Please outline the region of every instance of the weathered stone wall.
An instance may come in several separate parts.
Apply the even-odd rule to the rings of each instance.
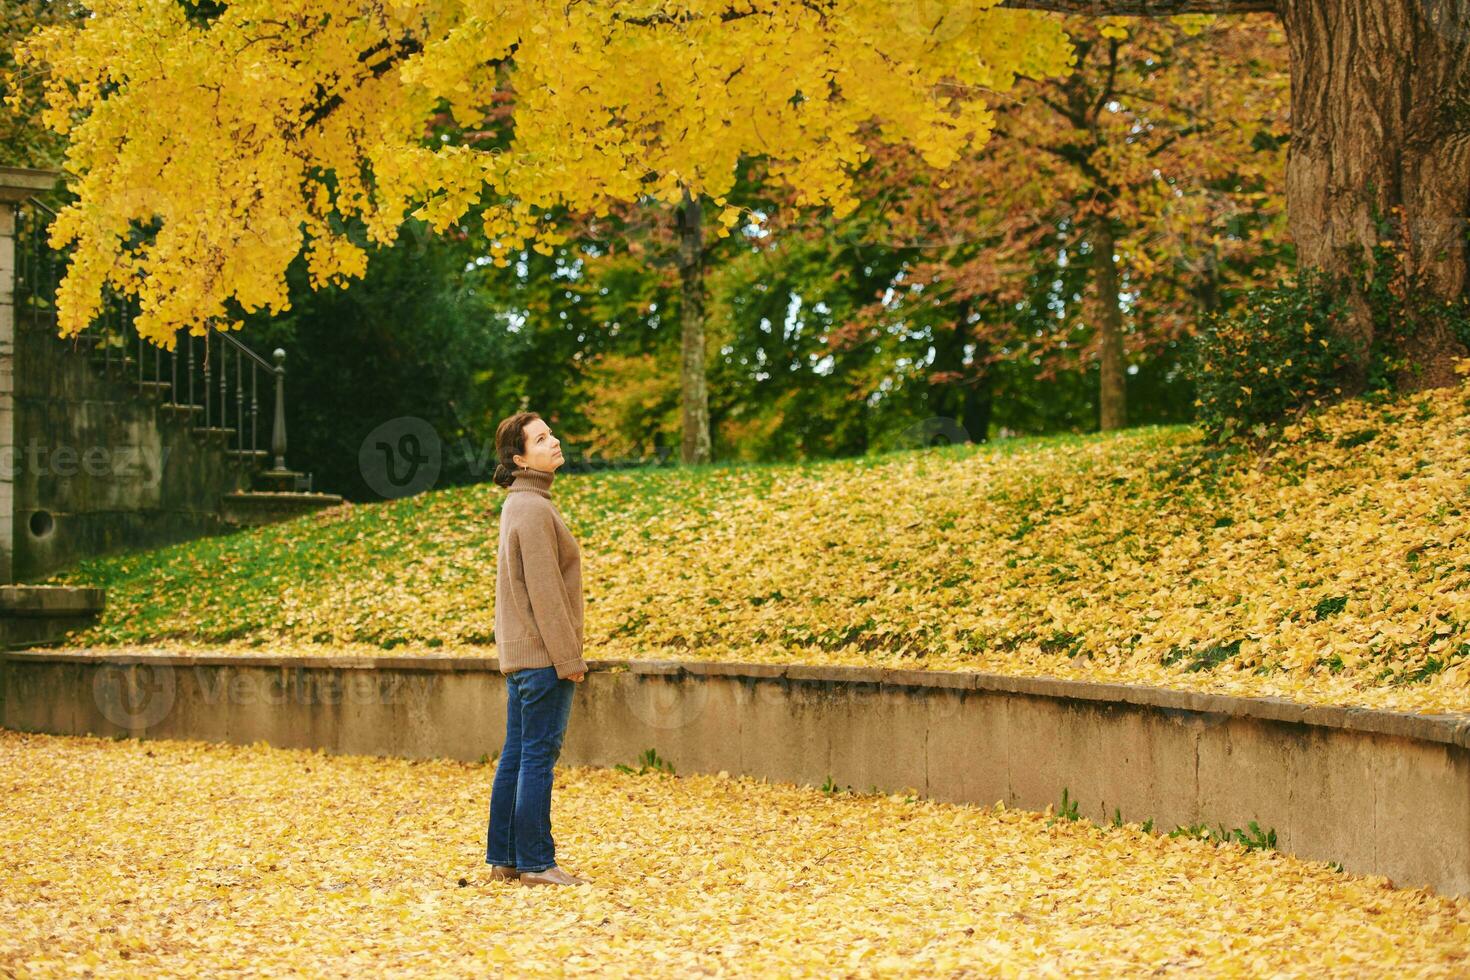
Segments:
[[[16,306],[18,207],[35,195],[45,195],[61,179],[59,173],[0,166],[0,584],[34,581],[87,556],[152,547],[235,530],[221,515],[221,495],[249,483],[251,468],[205,447],[189,429],[203,423],[185,411],[171,414],[157,410],[157,396],[138,390],[119,375],[108,376],[88,362],[98,331],[86,331],[73,342],[58,338],[52,313]]]
[[[589,661],[592,671],[578,688],[560,763],[566,765],[632,765],[650,747],[682,773],[726,771],[818,786],[827,780],[856,790],[909,791],[944,801],[1040,810],[1059,802],[1064,787],[1089,819],[1153,820],[1159,830],[1190,823],[1274,828],[1283,851],[1451,894],[1470,894],[1470,718],[1303,706],[1272,699],[1244,699],[1124,686],[979,674],[751,664]],[[474,760],[498,754],[504,735],[504,681],[494,660],[441,658],[301,658],[87,654],[28,651],[0,654],[0,726],[27,731],[192,739],[316,748],[333,752]]]
[[[13,517],[14,549],[12,572],[15,581],[34,581],[88,556],[155,547],[235,530],[221,517],[221,495],[249,485],[249,468],[230,460],[189,431],[203,422],[184,412],[161,409],[155,396],[142,395],[125,378],[104,374],[83,352],[94,338],[79,336],[77,351],[48,324],[20,323],[15,332]]]

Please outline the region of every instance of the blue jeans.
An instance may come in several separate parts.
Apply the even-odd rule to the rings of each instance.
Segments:
[[[515,867],[519,872],[541,872],[555,865],[555,847],[550,825],[553,766],[559,756],[574,694],[575,681],[557,678],[555,666],[516,670],[505,675],[507,687],[507,728],[492,787],[487,838],[487,864]]]

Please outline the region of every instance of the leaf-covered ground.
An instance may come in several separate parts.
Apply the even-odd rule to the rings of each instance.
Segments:
[[[532,888],[489,879],[482,857],[493,765],[332,755],[269,747],[48,736],[0,730],[0,975],[286,975],[377,976],[594,974],[600,976],[786,975],[1061,976],[1184,973],[1319,976],[1464,976],[1470,969],[1470,899],[1450,899],[1265,851],[1013,811],[942,804],[896,795],[837,793],[721,775],[626,774],[613,769],[558,768],[552,816],[559,863],[593,885]]]
[[[731,466],[558,475],[553,494],[584,550],[587,657],[830,663],[1062,676],[1418,711],[1470,711],[1470,384],[1382,403],[1350,402],[1303,421],[1262,451],[1211,448],[1190,427],[1146,428],[1111,435],[1020,440],[982,447],[946,447],[806,465]],[[71,642],[97,647],[165,641],[270,652],[423,652],[491,655],[499,487],[486,483],[366,506],[346,506],[283,525],[85,564],[54,581],[107,586],[103,621]]]

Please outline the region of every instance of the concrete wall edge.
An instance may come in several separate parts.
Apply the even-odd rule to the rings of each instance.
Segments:
[[[1244,697],[1147,686],[977,672],[954,672],[858,666],[661,660],[587,660],[589,670],[624,671],[640,675],[737,677],[752,681],[783,680],[789,683],[836,683],[895,687],[955,689],[1023,695],[1054,700],[1098,702],[1183,712],[1209,718],[1239,718],[1392,736],[1470,748],[1470,714],[1419,714],[1358,707],[1308,704],[1273,697]],[[499,661],[493,657],[385,656],[304,656],[32,649],[0,652],[0,662],[90,663],[326,669],[499,672]]]

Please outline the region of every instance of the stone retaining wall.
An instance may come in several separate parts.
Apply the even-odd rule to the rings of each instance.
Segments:
[[[648,661],[589,661],[590,674],[578,688],[560,765],[633,765],[651,747],[680,773],[723,771],[797,783],[916,793],[938,800],[1039,810],[1059,802],[1064,787],[1082,815],[1098,821],[1153,819],[1158,830],[1196,823],[1275,828],[1280,850],[1452,894],[1470,894],[1470,716],[1428,716],[1081,682],[981,674],[789,665]],[[0,653],[0,726],[23,731],[191,739],[317,748],[333,752],[476,760],[497,755],[504,735],[504,681],[493,658],[302,658],[25,652]]]

